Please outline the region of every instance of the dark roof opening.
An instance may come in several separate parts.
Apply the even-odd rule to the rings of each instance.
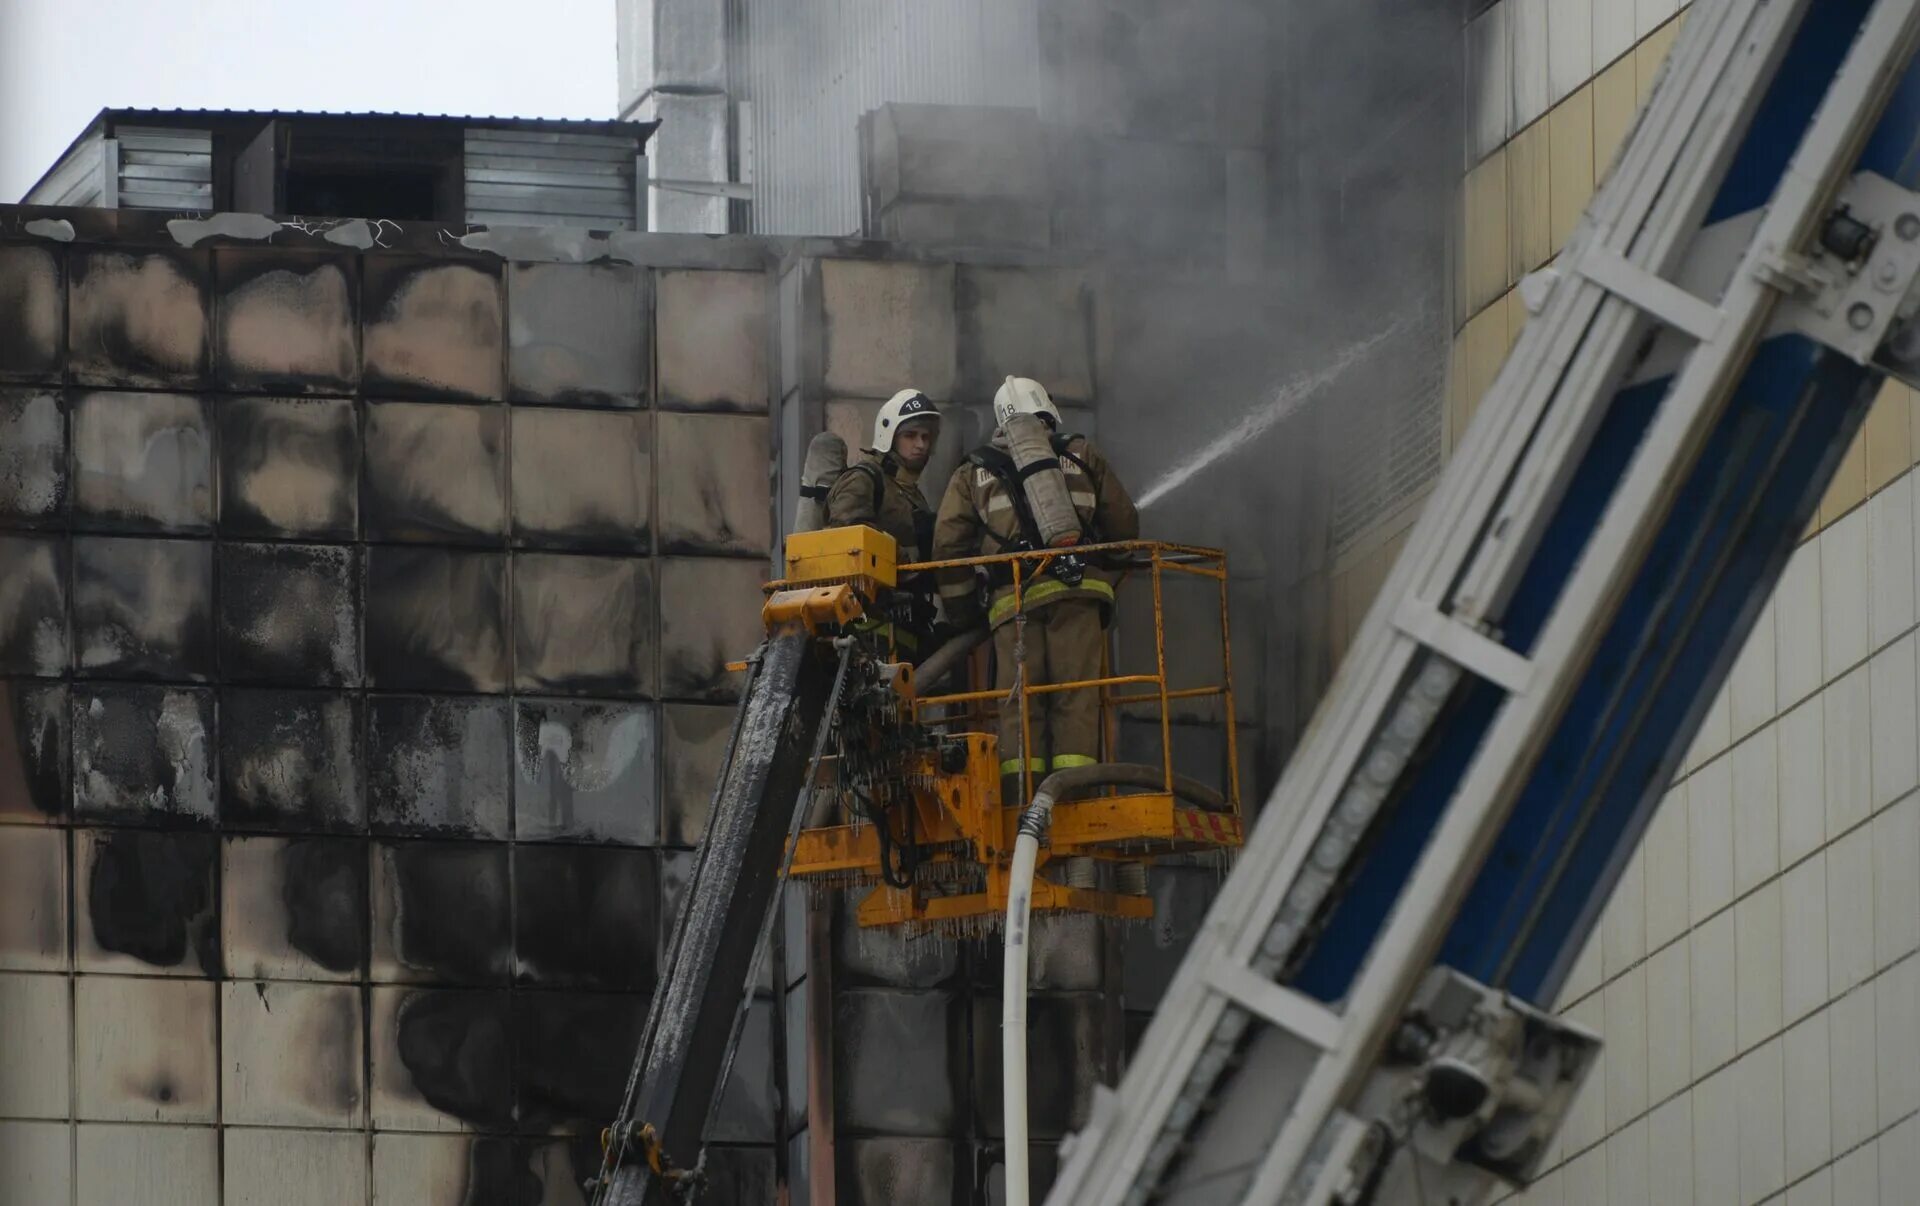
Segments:
[[[330,217],[407,220],[435,220],[437,172],[430,170],[406,170],[389,168],[373,171],[332,168],[307,169],[290,168],[285,175],[285,208],[288,213],[325,215]]]

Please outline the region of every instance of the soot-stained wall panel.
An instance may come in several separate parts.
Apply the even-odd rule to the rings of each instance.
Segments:
[[[514,847],[514,919],[517,978],[521,983],[557,987],[651,991],[656,977],[656,939],[661,898],[657,857],[652,851],[609,849],[586,850],[544,845],[521,845]]]
[[[359,1126],[365,1101],[362,996],[356,986],[230,981],[221,986],[221,1119],[236,1124],[343,1128]],[[286,1052],[299,1052],[298,1059],[284,1058]]]
[[[0,680],[0,819],[10,823],[44,823],[63,818],[68,811],[71,732],[69,689],[65,684],[16,680]]]
[[[710,810],[712,793],[724,762],[734,714],[730,707],[672,703],[662,706],[662,720],[665,787],[661,803],[662,825],[661,841],[666,845],[692,847],[702,839]]]
[[[82,537],[73,540],[74,624],[78,672],[91,676],[206,681],[215,675],[212,614],[213,594],[213,545],[200,540]]]
[[[365,626],[365,674],[368,685],[380,688],[499,692],[505,689],[507,678],[505,555],[437,549],[374,546],[366,549]]]
[[[61,378],[64,360],[66,295],[65,251],[50,247],[12,245],[0,246],[0,380],[54,382]]]
[[[655,787],[659,745],[655,705],[523,699],[515,703],[515,835],[522,840],[593,841],[652,846],[659,840],[659,815]]]
[[[371,994],[370,1052],[372,1121],[376,1130],[438,1131],[505,1130],[514,1123],[515,1085],[511,996],[506,991],[375,986]]]
[[[749,655],[760,638],[761,585],[769,576],[764,562],[707,558],[663,558],[658,562],[661,608],[661,696],[668,699],[719,701],[737,698],[742,677],[726,670],[726,663]]]
[[[371,873],[373,979],[381,982],[483,985],[506,983],[512,964],[511,896],[508,848],[502,843],[401,842],[374,844]]]
[[[207,253],[169,250],[131,251],[76,247],[70,254],[68,314],[69,372],[77,384],[126,388],[196,388],[205,381],[208,359],[210,258]]]
[[[302,837],[228,837],[222,842],[221,917],[223,959],[230,975],[252,980],[352,980],[366,973],[368,935],[368,852],[365,843],[351,838]]]
[[[27,525],[55,524],[64,521],[68,494],[67,461],[67,415],[63,395],[49,390],[0,390],[0,523]]]
[[[763,412],[768,408],[769,284],[760,273],[696,271],[663,271],[658,275],[657,333],[661,406],[678,409]]]
[[[841,1132],[933,1137],[955,1134],[960,1109],[966,1006],[962,997],[948,991],[912,992],[877,989],[860,989],[836,993],[833,1034],[835,1117]]]
[[[629,1052],[637,1047],[646,1009],[646,999],[617,994],[531,991],[513,996],[517,1118],[523,1129],[582,1136],[591,1144],[581,1154],[596,1153],[598,1132],[618,1111],[628,1072],[625,1060],[607,1059],[609,1051]]]
[[[836,1144],[836,1189],[840,1201],[848,1206],[879,1206],[907,1202],[937,1204],[963,1202],[963,1175],[956,1143],[944,1140],[904,1137],[840,1138]]]
[[[220,546],[217,569],[219,577],[218,653],[222,677],[230,681],[349,687],[358,685],[360,674],[360,574],[357,553],[352,547],[233,543]]]
[[[360,436],[354,405],[345,399],[248,398],[225,398],[216,403],[220,451],[220,530],[228,535],[351,539],[357,532]]]
[[[372,1173],[374,1203],[404,1203],[408,1206],[471,1206],[479,1201],[534,1206],[587,1206],[580,1182],[599,1171],[597,1149],[575,1154],[577,1144],[481,1136],[472,1138],[437,1135],[378,1133],[373,1140]],[[717,1202],[751,1200],[715,1196]]]
[[[359,377],[357,260],[352,256],[298,254],[279,249],[219,248],[212,253],[218,317],[213,342],[213,378],[220,388],[236,391],[338,394],[353,392]]]
[[[376,403],[368,405],[365,436],[364,523],[369,539],[497,543],[506,525],[506,408],[423,403]]]
[[[0,827],[0,884],[4,884],[6,907],[0,910],[0,970],[61,971],[69,967],[67,888],[67,837],[61,830],[47,827],[8,825]]]
[[[233,688],[222,692],[219,731],[222,822],[230,827],[295,832],[353,832],[365,828],[361,704],[359,696],[333,692]]]
[[[902,931],[861,927],[849,909],[837,909],[833,918],[835,985],[850,988],[874,987],[930,989],[953,985],[961,965],[959,945],[939,937],[910,937]]]
[[[1102,1002],[1098,994],[1033,995],[1028,1004],[1028,1102],[1030,1134],[1036,1139],[1057,1139],[1085,1125],[1094,1085],[1108,1055],[1108,1044],[1120,1041],[1105,1031]],[[973,996],[973,1075],[971,1096],[977,1125],[985,1135],[1000,1137],[1004,1127],[1000,1032],[1001,1001],[997,994]]]
[[[511,427],[511,485],[513,534],[517,545],[536,547],[604,549],[638,553],[647,552],[652,501],[652,415],[647,412],[609,412],[515,407]]]
[[[503,394],[503,340],[502,271],[498,261],[478,259],[451,263],[403,256],[367,255],[362,262],[364,330],[363,334],[364,388],[371,395],[465,398],[499,402]]]
[[[202,533],[212,531],[216,510],[213,465],[213,434],[208,402],[193,395],[102,391],[79,395],[73,407],[74,518],[79,526],[96,529]]]
[[[1084,269],[1044,270],[966,265],[957,269],[957,311],[960,385],[962,396],[981,401],[989,399],[1008,374],[1036,378],[1057,402],[1094,400],[1092,295]]]
[[[15,1118],[68,1118],[71,1100],[71,1015],[68,980],[64,977],[0,971],[0,1017],[6,1017],[6,1026],[0,1029],[0,1116]]]
[[[215,821],[216,707],[212,689],[104,683],[72,690],[73,805],[75,816],[82,820],[161,825],[210,825]]]
[[[77,1116],[86,1121],[209,1123],[218,1118],[218,1085],[216,1047],[216,986],[207,980],[83,975],[74,985],[74,1026],[88,1038],[75,1049],[75,1101]]]
[[[223,1206],[336,1206],[340,1202],[363,1203],[368,1195],[368,1151],[364,1134],[277,1128],[230,1127],[223,1133]]]
[[[57,676],[65,671],[70,661],[66,607],[69,552],[66,543],[57,538],[0,534],[0,565],[7,567],[0,579],[0,673]]]
[[[824,389],[836,395],[885,398],[901,388],[915,386],[936,402],[953,399],[956,380],[956,342],[953,265],[822,260],[819,267],[824,313]]]
[[[515,686],[522,691],[616,695],[651,694],[654,641],[654,566],[641,559],[563,554],[522,553],[514,558]]]
[[[373,696],[368,700],[368,811],[374,832],[411,836],[506,838],[508,830],[510,769],[512,758],[509,707],[507,701],[417,696]]]
[[[768,459],[770,424],[761,418],[663,413],[658,416],[658,466],[661,552],[671,554],[765,555],[771,546],[771,510]]]
[[[213,977],[223,974],[217,914],[218,841],[214,834],[105,829],[76,831],[74,843],[75,966],[78,971]]]
[[[514,402],[633,406],[644,400],[648,370],[649,277],[642,268],[613,264],[516,264],[508,272],[509,389]]]

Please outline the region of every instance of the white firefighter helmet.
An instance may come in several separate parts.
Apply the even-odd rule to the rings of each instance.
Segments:
[[[1046,418],[1057,430],[1061,421],[1059,412],[1046,390],[1038,381],[1028,378],[1008,376],[996,393],[993,404],[996,424],[1003,424],[1013,415],[1026,414]]]
[[[913,421],[929,421],[936,424],[940,421],[941,415],[924,393],[912,388],[898,391],[879,410],[874,421],[872,449],[884,454],[892,450],[894,434],[902,427]]]

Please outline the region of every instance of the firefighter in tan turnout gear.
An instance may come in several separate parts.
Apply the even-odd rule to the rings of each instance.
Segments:
[[[940,429],[940,413],[920,390],[905,388],[889,399],[875,416],[871,446],[834,481],[825,498],[825,527],[868,525],[895,538],[899,563],[927,560],[934,526],[933,514],[918,481],[932,453]],[[926,647],[933,626],[932,582],[905,581],[895,602],[892,623],[873,625],[868,629],[885,637],[890,631],[896,646],[914,662],[932,651]]]
[[[934,531],[933,559],[944,560],[1047,547],[1137,538],[1137,509],[1112,469],[1085,437],[1061,433],[1059,412],[1043,387],[1033,379],[1008,377],[994,397],[996,430],[990,443],[970,453],[953,474],[939,508]],[[1077,557],[1063,555],[1035,578],[1022,577],[1026,686],[1099,678],[1105,626],[1113,609],[1115,575]],[[1099,737],[1098,688],[1032,695],[1028,710],[1031,741],[1026,768],[1035,775],[1096,762]],[[1008,568],[988,579],[987,620],[994,632],[997,689],[1007,690],[1015,683],[1015,600]],[[941,570],[938,585],[950,621],[961,628],[978,621],[979,602],[972,569]],[[999,745],[1003,778],[1022,771],[1019,708],[1011,699],[1000,706]],[[1044,491],[1031,485],[1038,478],[1052,484]]]

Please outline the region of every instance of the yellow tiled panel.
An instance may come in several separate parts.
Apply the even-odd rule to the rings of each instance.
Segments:
[[[1864,429],[1855,438],[1839,466],[1820,507],[1820,523],[1824,526],[1832,523],[1864,500],[1867,494]]]
[[[1502,303],[1505,307],[1507,320],[1507,340],[1506,347],[1509,354],[1519,339],[1529,315],[1516,287],[1505,294]]]
[[[1685,16],[1684,12],[1657,29],[1637,45],[1632,56],[1635,65],[1636,87],[1642,105],[1654,87],[1659,71],[1677,36]]]
[[[1459,442],[1465,423],[1464,399],[1465,395],[1466,361],[1465,341],[1462,335],[1456,334],[1449,350],[1447,370],[1447,396],[1443,435],[1443,456],[1450,459]]]
[[[1634,56],[1629,55],[1616,62],[1593,79],[1594,103],[1593,133],[1595,181],[1604,181],[1618,151],[1632,125],[1638,104]]]
[[[1350,611],[1349,599],[1352,570],[1332,575],[1330,583],[1330,601],[1328,609],[1328,634],[1331,660],[1336,665],[1342,659],[1348,643]]]
[[[1565,245],[1593,193],[1593,86],[1590,82],[1561,102],[1548,114],[1550,213],[1550,239],[1555,251]]]
[[[1463,260],[1465,301],[1469,310],[1475,310],[1496,298],[1510,284],[1509,265],[1507,154],[1503,148],[1489,156],[1469,172],[1466,178],[1464,208],[1465,235]]]
[[[1913,463],[1911,437],[1909,389],[1890,377],[1873,404],[1863,427],[1866,465],[1866,485],[1869,493],[1876,491],[1909,469]]]
[[[1500,372],[1500,366],[1507,361],[1507,312],[1504,305],[1495,304],[1477,313],[1464,332],[1467,346],[1467,389],[1461,401],[1461,425],[1458,430],[1463,430]]]
[[[1511,274],[1514,280],[1543,265],[1552,255],[1550,216],[1547,122],[1540,119],[1515,137],[1506,148],[1509,191],[1509,229],[1512,255]]]

